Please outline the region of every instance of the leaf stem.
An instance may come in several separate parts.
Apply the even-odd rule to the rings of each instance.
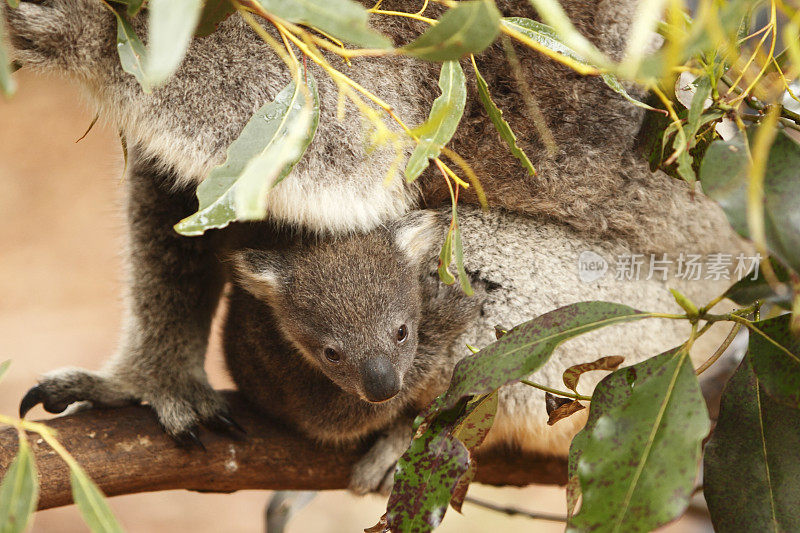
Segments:
[[[742,324],[736,323],[733,327],[724,341],[708,359],[695,370],[695,375],[700,375],[710,367],[722,356],[733,341],[738,333],[742,329]]]
[[[592,398],[590,396],[586,396],[575,393],[564,391],[552,388],[524,379],[519,379],[520,382],[530,386],[558,396],[572,398],[576,400],[591,401]]]

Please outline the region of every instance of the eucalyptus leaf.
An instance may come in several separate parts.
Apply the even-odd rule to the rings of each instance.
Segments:
[[[790,331],[791,315],[783,315],[754,323],[753,328],[759,331],[751,330],[749,336],[748,354],[753,368],[759,380],[760,387],[776,400],[796,408],[800,408],[800,339]]]
[[[758,269],[758,274],[754,279],[752,274],[746,275],[726,291],[725,296],[743,307],[751,305],[757,300],[767,303],[772,303],[787,309],[791,309],[792,302],[789,271],[779,262],[773,258],[769,258],[769,262],[782,290],[782,294],[777,294],[765,277],[762,269]]]
[[[695,91],[692,98],[687,117],[687,122],[684,129],[687,138],[691,142],[694,138],[701,125],[701,118],[706,105],[706,100],[710,97],[712,88],[711,81],[708,77],[704,76],[694,82],[695,86]]]
[[[492,0],[465,0],[458,3],[444,14],[437,23],[415,40],[401,49],[407,54],[422,59],[439,62],[459,59],[467,55],[481,52],[493,43],[500,31],[500,13]]]
[[[620,356],[605,356],[594,361],[571,366],[563,372],[563,382],[566,387],[577,394],[577,387],[580,377],[585,373],[591,371],[612,371],[617,369],[624,361],[624,357]]]
[[[114,11],[117,21],[117,49],[121,65],[124,71],[134,76],[141,86],[143,91],[147,93],[151,91],[151,83],[145,69],[146,53],[146,49],[128,20],[125,15],[114,9]]]
[[[345,42],[362,47],[373,48],[391,48],[391,43],[389,39],[370,29],[368,23],[368,12],[364,7],[351,0],[248,0],[242,4],[255,4],[259,5],[268,12],[292,23],[307,25],[323,31]]]
[[[7,360],[0,363],[0,380],[1,382],[7,372],[11,364],[11,360]]]
[[[203,5],[203,9],[197,27],[195,34],[199,37],[204,37],[210,35],[215,31],[220,23],[236,11],[230,0],[206,0]]]
[[[470,453],[484,441],[492,426],[498,405],[498,395],[496,391],[462,402],[452,409],[441,411],[428,418],[425,424],[420,425],[410,447],[398,462],[392,492],[387,505],[387,522],[393,531],[430,531],[440,523],[450,503],[459,508],[476,471],[476,464]]]
[[[103,493],[97,486],[79,466],[75,465],[70,467],[70,476],[73,498],[87,525],[93,533],[122,533],[123,530],[110,508]]]
[[[478,394],[484,394],[525,377],[539,368],[547,361],[555,348],[571,338],[602,327],[645,318],[650,315],[621,304],[592,301],[568,305],[547,313],[515,327],[500,339],[484,348],[478,353],[463,359],[456,365],[449,389],[436,405],[446,409],[451,408],[463,397]]]
[[[163,84],[176,71],[186,54],[198,23],[203,5],[203,0],[149,0],[148,4],[149,20],[149,31],[147,55],[145,64],[147,76],[153,85]]]
[[[701,391],[687,349],[676,348],[657,358],[660,365],[650,365],[651,374],[642,376],[635,370],[623,369],[616,372],[624,375],[625,380],[617,379],[601,382],[610,401],[603,413],[596,417],[583,442],[577,468],[583,498],[580,510],[571,520],[567,532],[579,532],[600,530],[614,532],[648,532],[677,518],[685,511],[692,493],[701,455],[701,443],[710,430],[710,422]],[[593,397],[592,411],[604,402],[602,397]],[[620,390],[607,390],[610,383]]]
[[[474,293],[470,283],[469,276],[464,265],[462,239],[459,225],[456,223],[453,229],[453,252],[456,264],[460,285],[464,293],[468,296],[472,296]]]
[[[449,269],[452,259],[453,235],[452,228],[449,228],[439,255],[438,270],[438,274],[441,281],[449,286],[455,282],[455,278]]]
[[[717,425],[705,449],[704,462],[704,494],[715,530],[720,533],[761,532],[781,533],[800,530],[800,462],[796,459],[800,447],[800,410],[781,404],[766,394],[746,357],[723,391]]]
[[[0,487],[0,533],[20,533],[26,530],[36,508],[38,500],[38,483],[37,472],[33,456],[26,438],[20,438],[18,454],[7,469]]]
[[[463,115],[466,102],[466,80],[461,66],[456,61],[449,61],[442,64],[439,80],[439,87],[442,94],[434,100],[428,120],[414,131],[420,140],[409,159],[405,171],[405,176],[408,181],[414,181],[429,165],[429,159],[438,157],[441,152],[442,147],[448,143],[454,134]]]
[[[796,272],[800,272],[800,211],[797,207],[797,200],[800,196],[800,182],[797,178],[797,170],[800,166],[800,146],[783,132],[779,132],[770,150],[766,164],[763,190],[764,194],[764,224],[769,251]],[[749,237],[747,222],[747,200],[748,174],[751,167],[744,136],[740,133],[729,141],[717,140],[710,145],[700,166],[700,178],[704,192],[720,204],[733,228],[744,237]]]
[[[19,1],[21,0],[7,0],[7,4],[12,8],[15,8],[19,7]]]
[[[387,504],[386,520],[392,531],[403,531],[426,532],[431,531],[439,525],[462,476],[469,471],[470,455],[464,444],[451,433],[464,407],[460,406],[442,413],[427,428],[422,434],[415,437],[409,448],[398,461],[393,488]]]
[[[497,106],[492,99],[490,91],[487,83],[475,66],[476,81],[479,97],[490,119],[503,140],[509,148],[512,154],[532,176],[536,176],[536,170],[527,155],[517,144],[517,139],[515,134],[508,123],[503,117],[503,112]]]
[[[623,405],[629,398],[633,390],[632,386],[647,379],[669,359],[673,357],[672,352],[666,352],[637,364],[619,369],[603,378],[594,390],[592,397],[592,403],[588,418],[584,427],[572,440],[568,456],[568,476],[567,495],[568,513],[571,517],[582,493],[578,472],[578,462],[591,437],[591,433],[599,418],[613,408]]]
[[[501,24],[522,34],[550,50],[570,58],[586,66],[593,66],[582,56],[563,42],[553,28],[547,25],[531,19],[519,17],[508,17],[501,20]],[[633,104],[644,109],[659,111],[651,106],[632,97],[617,78],[613,74],[605,73],[600,76],[607,86]]]
[[[12,71],[10,62],[5,48],[6,44],[6,35],[5,18],[0,15],[0,92],[2,92],[4,96],[9,97],[16,91],[16,84],[12,76]]]
[[[200,235],[208,229],[226,227],[231,221],[262,220],[266,214],[267,195],[271,189],[286,177],[303,154],[313,138],[319,119],[319,97],[313,76],[308,72],[305,86],[292,82],[278,94],[275,100],[262,106],[249,121],[238,138],[229,147],[226,161],[215,169],[198,187],[199,210],[178,223],[175,228],[178,233],[185,235]]]
[[[143,6],[145,0],[127,0],[127,9],[126,11],[129,16],[134,16],[139,13]]]

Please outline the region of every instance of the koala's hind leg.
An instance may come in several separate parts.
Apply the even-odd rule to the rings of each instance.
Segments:
[[[125,324],[119,349],[101,372],[90,372],[78,369],[66,369],[45,375],[23,400],[20,411],[22,415],[39,402],[50,412],[60,412],[75,401],[88,401],[97,406],[114,406],[131,402],[145,402],[154,410],[167,433],[179,440],[187,443],[197,442],[197,426],[202,423],[214,427],[233,427],[224,402],[208,383],[204,369],[204,360],[212,316],[218,302],[223,281],[222,270],[207,237],[182,237],[172,229],[175,223],[195,210],[196,201],[192,190],[175,191],[171,187],[176,178],[158,170],[157,165],[136,159],[127,179],[129,246],[126,256],[129,276]]]
[[[412,437],[413,420],[402,417],[383,432],[364,456],[354,465],[348,489],[356,494],[362,495],[372,492],[378,492],[385,495],[389,494],[393,484],[396,463],[408,447]]]

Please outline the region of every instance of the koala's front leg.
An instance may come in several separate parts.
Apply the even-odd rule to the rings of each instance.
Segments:
[[[223,281],[222,271],[207,237],[182,237],[173,230],[174,223],[196,210],[193,190],[174,191],[175,177],[160,171],[154,163],[133,156],[135,160],[128,176],[127,213],[129,229],[129,246],[126,255],[129,279],[126,297],[126,314],[120,348],[100,372],[93,372],[77,369],[64,369],[47,374],[24,398],[20,407],[21,416],[39,402],[50,412],[60,412],[73,402],[88,401],[97,406],[115,406],[133,402],[143,402],[153,408],[167,433],[185,443],[199,443],[196,428],[201,423],[216,427],[233,427],[221,396],[209,386],[204,369],[204,360],[212,316],[218,302]]]
[[[413,420],[403,416],[392,425],[381,433],[371,448],[354,466],[350,477],[349,490],[355,494],[362,495],[372,492],[378,492],[384,495],[388,495],[393,487],[395,468],[398,460],[408,448],[412,438]]]

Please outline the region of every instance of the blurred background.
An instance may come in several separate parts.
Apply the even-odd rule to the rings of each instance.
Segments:
[[[94,369],[115,349],[122,311],[120,298],[122,278],[120,254],[124,233],[121,205],[123,156],[116,132],[99,122],[84,139],[76,143],[95,116],[73,86],[22,71],[16,74],[20,90],[11,101],[0,100],[0,327],[0,360],[12,359],[12,367],[0,387],[0,413],[16,416],[19,400],[40,374],[62,366],[79,366]],[[174,491],[115,497],[109,502],[125,528],[131,532],[262,532],[268,492],[249,491],[220,495]],[[287,531],[327,533],[356,532],[375,524],[386,508],[381,497],[356,498],[342,491],[322,493],[295,517]],[[563,524],[503,515],[466,503],[463,516],[450,509],[439,531],[469,533],[499,528],[509,533],[525,531],[546,533],[563,531]],[[564,490],[558,487],[534,486],[522,489],[502,489],[473,485],[469,494],[479,498],[532,511],[564,515]],[[75,506],[37,513],[33,526],[35,532],[77,533],[87,530]],[[676,523],[658,531],[673,533],[701,533],[713,531],[700,506]],[[218,388],[231,388],[217,343],[213,342],[206,365],[212,383]],[[39,406],[28,415],[34,419],[49,416]]]

